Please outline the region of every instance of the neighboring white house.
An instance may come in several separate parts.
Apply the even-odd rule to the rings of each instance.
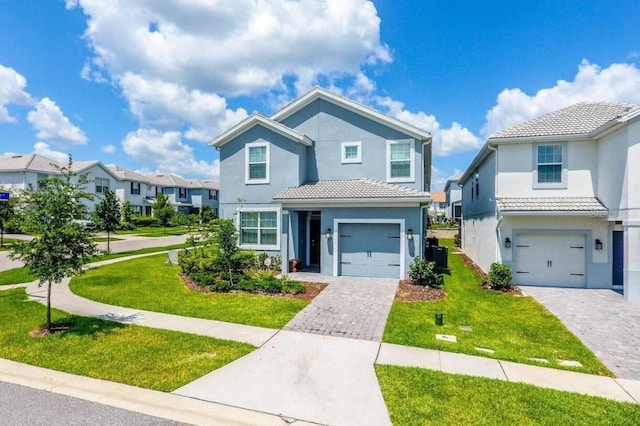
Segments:
[[[430,193],[432,201],[431,205],[429,208],[429,214],[430,218],[434,221],[439,221],[443,220],[446,216],[446,193],[443,191],[431,191]]]
[[[528,285],[623,289],[625,298],[630,301],[640,301],[640,105],[598,102],[576,104],[495,134],[489,139],[460,179],[462,187],[462,249],[486,272],[493,261],[502,262],[512,266],[515,284]]]
[[[454,220],[459,223],[461,217],[462,199],[462,191],[458,184],[462,175],[461,173],[453,176],[448,179],[444,188],[444,191],[446,195],[446,218],[450,220]]]
[[[121,182],[119,186],[115,191],[117,196],[123,204],[126,200],[130,203],[136,214],[143,216],[152,216],[152,209],[151,205],[155,202],[155,197],[157,193],[162,191],[162,186],[156,184],[151,177],[133,172],[117,165],[109,165],[108,167],[113,173],[117,175]]]
[[[39,182],[51,176],[60,175],[60,171],[55,166],[61,167],[66,165],[37,154],[25,154],[21,155],[0,155],[0,185],[6,188],[13,189],[38,188]],[[89,181],[87,191],[95,195],[95,200],[86,202],[88,209],[93,210],[100,201],[101,197],[106,189],[116,190],[120,183],[118,177],[99,161],[77,161],[72,164],[73,171],[79,175],[86,174]]]
[[[158,174],[148,176],[158,187],[162,188],[162,193],[168,196],[171,204],[176,208],[179,213],[189,214],[190,213],[199,213],[204,205],[209,205],[217,216],[218,212],[219,185],[217,181],[208,180],[186,179],[173,174]]]

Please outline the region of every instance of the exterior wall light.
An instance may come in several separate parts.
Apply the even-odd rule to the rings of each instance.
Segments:
[[[408,229],[406,234],[407,240],[413,240],[414,236],[413,231],[412,229]]]
[[[328,228],[326,231],[325,235],[327,239],[332,239],[332,232],[331,228]]]
[[[505,248],[511,248],[511,241],[509,237],[508,237],[504,239],[506,240],[505,241],[504,244]]]
[[[600,239],[596,239],[595,242],[595,249],[598,250],[602,250],[603,248],[603,244],[601,240]]]

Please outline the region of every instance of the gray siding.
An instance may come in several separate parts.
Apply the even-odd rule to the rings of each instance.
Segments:
[[[495,191],[495,178],[496,156],[494,151],[480,164],[477,170],[478,176],[479,194],[476,196],[476,184],[475,171],[466,181],[462,182],[462,213],[463,219],[480,218],[495,215],[496,210]],[[473,187],[473,197],[471,192]]]

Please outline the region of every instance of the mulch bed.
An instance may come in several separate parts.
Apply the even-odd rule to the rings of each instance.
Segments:
[[[57,333],[67,331],[72,327],[69,325],[52,325],[50,330],[47,330],[46,326],[30,331],[29,334],[32,337],[43,337]]]
[[[436,301],[446,297],[446,291],[443,289],[439,289],[423,286],[413,284],[411,280],[400,280],[395,299],[397,301],[406,301],[410,302],[419,301]]]
[[[256,294],[274,297],[282,297],[286,298],[310,301],[314,299],[327,285],[326,283],[306,282],[300,282],[305,287],[306,292],[297,294],[279,293],[275,294],[262,292],[250,293],[252,294]],[[219,292],[212,291],[207,287],[203,287],[194,282],[189,276],[183,273],[179,273],[180,277],[188,288],[193,291],[205,294],[214,294]],[[231,291],[228,293],[241,293],[241,291]]]

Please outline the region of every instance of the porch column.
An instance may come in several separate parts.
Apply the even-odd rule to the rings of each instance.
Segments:
[[[281,271],[284,275],[289,273],[289,261],[288,263],[289,256],[288,252],[289,244],[289,226],[290,216],[288,211],[283,210],[281,220],[281,234],[280,238],[281,252],[280,254],[281,258]]]

